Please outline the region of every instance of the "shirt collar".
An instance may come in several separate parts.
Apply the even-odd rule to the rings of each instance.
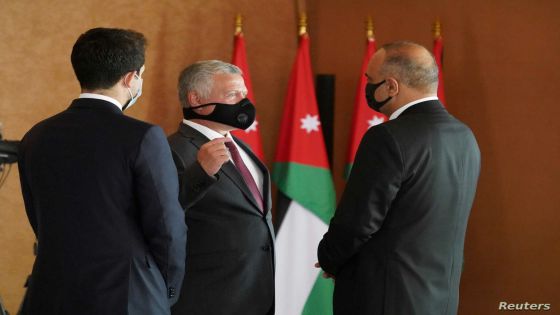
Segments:
[[[437,100],[439,99],[435,96],[430,96],[432,97],[427,97],[416,100],[409,103],[401,107],[391,114],[389,120],[391,120],[395,119],[399,116],[407,109],[412,106],[422,102],[433,100]]]
[[[198,131],[208,138],[210,140],[212,140],[218,138],[223,138],[224,136],[214,130],[190,120],[183,119],[183,123],[189,126]],[[232,139],[231,134],[228,132],[225,137]]]
[[[87,98],[103,100],[109,102],[113,104],[119,108],[119,110],[122,110],[122,104],[118,101],[115,99],[111,97],[99,94],[89,93],[81,93],[78,98]]]

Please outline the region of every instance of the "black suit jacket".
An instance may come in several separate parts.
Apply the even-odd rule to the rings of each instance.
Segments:
[[[458,292],[463,259],[463,248],[468,218],[474,197],[480,168],[480,153],[474,136],[469,128],[449,114],[438,101],[428,101],[417,104],[406,110],[396,119],[369,129],[362,140],[347,185],[327,233],[319,244],[318,255],[320,264],[324,270],[336,276],[334,299],[334,314],[438,315],[443,314],[456,314],[458,305]]]
[[[76,99],[67,110],[39,123],[26,134],[21,144],[19,171],[27,215],[38,240],[38,251],[29,286],[23,314],[121,314],[140,315],[169,314],[171,304],[176,300],[184,275],[186,232],[183,212],[178,201],[178,185],[169,147],[164,134],[160,128],[126,116],[112,103],[95,99]]]
[[[168,137],[179,175],[180,189],[180,200],[185,210],[186,221],[189,226],[186,270],[184,284],[179,300],[172,309],[172,314],[181,315],[214,315],[219,314],[236,315],[263,315],[273,311],[274,299],[274,237],[270,209],[270,181],[267,169],[240,140],[234,139],[257,164],[264,176],[264,192],[265,214],[261,213],[251,193],[233,163],[227,161],[215,177],[208,176],[197,161],[199,147],[210,140],[190,126],[181,124],[177,133]]]

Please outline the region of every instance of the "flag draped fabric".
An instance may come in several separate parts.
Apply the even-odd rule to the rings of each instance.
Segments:
[[[332,280],[322,278],[320,270],[314,267],[318,243],[327,230],[329,221],[334,213],[335,193],[323,136],[313,82],[310,60],[308,34],[300,35],[297,57],[293,66],[285,101],[280,133],[272,176],[279,190],[278,195],[285,199],[277,209],[276,266],[276,314],[289,315],[325,315],[332,314],[332,294],[334,286]]]
[[[437,95],[441,103],[445,105],[444,85],[443,76],[443,40],[441,35],[435,37],[434,41],[433,52],[436,62],[438,66],[438,88]]]
[[[365,96],[365,88],[367,81],[365,74],[370,59],[376,50],[376,46],[375,39],[372,37],[367,40],[366,50],[364,56],[354,102],[354,112],[352,121],[348,152],[347,153],[347,161],[345,171],[345,177],[348,177],[355,158],[358,147],[363,136],[368,129],[373,126],[381,123],[386,120],[386,116],[368,107]]]
[[[248,92],[247,97],[254,105],[254,99],[251,81],[247,62],[244,37],[242,31],[234,35],[234,43],[232,63],[237,66],[242,70],[244,79]],[[233,131],[233,135],[239,138],[246,143],[247,143],[254,153],[262,160],[264,160],[264,156],[262,146],[262,142],[259,129],[258,120],[258,114],[257,118],[251,126],[245,130],[237,130]]]

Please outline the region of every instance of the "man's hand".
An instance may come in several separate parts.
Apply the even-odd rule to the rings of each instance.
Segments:
[[[197,158],[198,162],[204,170],[209,176],[214,176],[220,169],[223,164],[227,162],[230,158],[229,151],[225,145],[225,142],[229,142],[233,140],[223,137],[225,138],[217,138],[208,142],[201,146],[200,150],[198,151]]]
[[[324,271],[323,272],[322,277],[327,279],[329,278],[333,279],[333,281],[335,280],[335,276]],[[321,268],[321,267],[319,263],[320,262],[316,262],[314,266],[317,268]]]

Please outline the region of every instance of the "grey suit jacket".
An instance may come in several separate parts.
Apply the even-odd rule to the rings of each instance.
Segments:
[[[178,201],[178,184],[170,150],[161,128],[126,116],[112,103],[95,99],[76,99],[68,109],[38,124],[27,133],[22,141],[19,166],[22,191],[29,220],[38,240],[38,251],[23,309],[23,314],[112,314],[149,315],[170,314],[170,305],[176,301],[184,275],[186,232],[184,214]]]
[[[274,303],[274,234],[271,219],[270,178],[267,169],[241,140],[235,140],[256,163],[264,175],[264,192],[265,214],[262,213],[240,174],[231,162],[225,163],[215,177],[208,176],[197,161],[196,156],[200,147],[209,140],[199,132],[185,124],[181,124],[178,131],[168,138],[179,176],[180,188],[180,200],[185,210],[186,221],[189,226],[186,271],[183,289],[178,302],[172,309],[172,314],[206,315],[221,314],[260,315],[273,313]]]
[[[469,215],[473,201],[480,169],[480,154],[476,140],[469,128],[449,114],[437,100],[417,104],[406,110],[396,119],[369,129],[362,140],[347,185],[328,230],[319,246],[318,253],[319,261],[323,269],[336,276],[334,299],[334,314],[440,315],[456,314],[458,305],[458,292],[463,260],[464,239]]]

